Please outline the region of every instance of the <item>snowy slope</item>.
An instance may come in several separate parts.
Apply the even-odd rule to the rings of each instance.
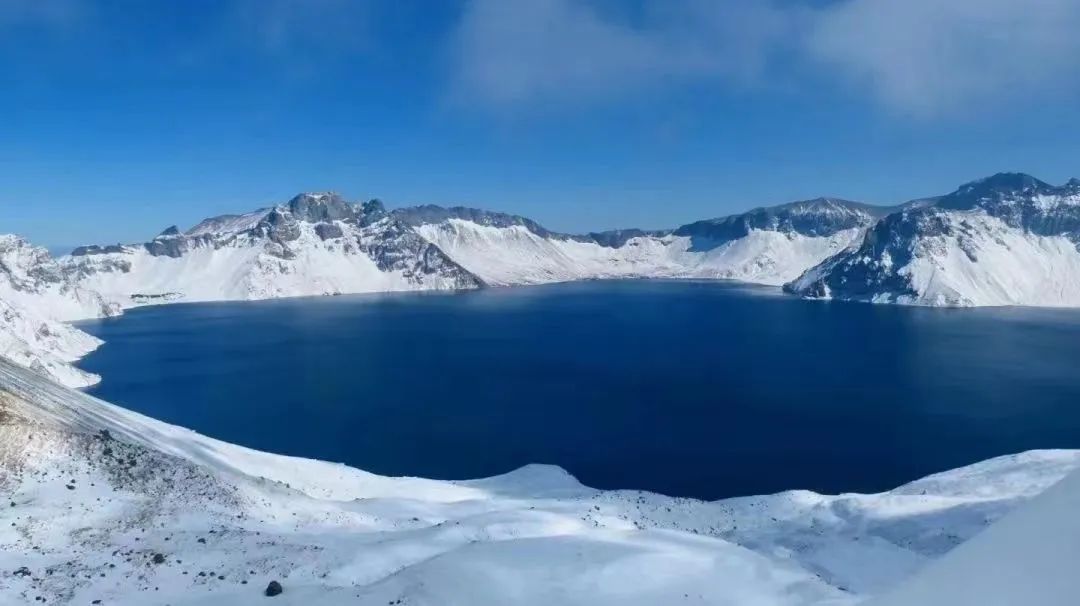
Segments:
[[[800,491],[708,503],[631,491],[599,491],[586,488],[557,468],[533,466],[491,479],[459,482],[380,477],[340,465],[266,454],[223,443],[119,408],[53,384],[33,373],[0,359],[0,487],[7,500],[0,509],[0,596],[10,601],[73,604],[263,604],[262,588],[275,579],[285,588],[274,604],[530,605],[721,604],[847,604],[891,589],[1080,465],[1080,452],[1043,451],[1002,458],[935,476],[883,494],[827,496]]]
[[[59,262],[83,287],[99,292],[123,306],[180,301],[247,300],[285,297],[410,290],[475,288],[481,283],[412,231],[389,217],[379,208],[352,206],[334,194],[301,194],[282,206],[241,215],[230,215],[208,219],[186,232],[171,228],[146,244],[81,247]]]
[[[731,279],[764,284],[778,285],[797,277],[808,268],[843,250],[862,235],[860,229],[845,230],[826,237],[812,237],[766,230],[754,230],[738,240],[700,245],[691,238],[672,235],[637,237],[616,248],[576,240],[542,237],[521,226],[492,227],[450,218],[445,223],[418,226],[418,231],[462,266],[492,285],[534,284],[585,279],[652,277],[675,278]]]
[[[928,567],[920,574],[867,606],[1013,606],[1017,605],[1074,606],[1080,595],[1080,577],[1075,572],[1080,558],[1080,474],[1074,473],[1048,489],[1031,503],[1013,513]]]
[[[66,277],[45,249],[32,246],[16,236],[0,236],[0,355],[52,377],[66,385],[78,388],[96,383],[100,378],[73,367],[71,363],[96,348],[101,341],[63,322],[79,318],[101,317],[118,313],[116,308],[95,292],[79,287]]]
[[[99,317],[117,313],[116,307],[98,293],[82,288],[64,272],[62,267],[52,258],[46,249],[34,246],[15,235],[0,235],[0,299],[20,308],[32,307],[42,316],[62,321]]]
[[[729,279],[780,286],[860,240],[863,233],[886,210],[841,200],[820,198],[687,225],[671,232],[644,232],[637,230],[576,235],[558,234],[545,229],[528,219],[472,209],[427,207],[397,211],[425,237],[465,268],[487,282],[495,285],[532,284],[572,280],[638,277]]]
[[[301,224],[299,236],[291,243],[292,255],[285,259],[256,237],[242,236],[221,245],[200,241],[179,257],[152,254],[145,247],[134,246],[108,256],[107,262],[123,262],[127,268],[122,271],[90,271],[80,283],[126,305],[152,301],[157,298],[175,301],[249,300],[297,296],[406,290],[455,288],[455,278],[432,276],[413,279],[403,271],[384,271],[368,256],[346,238],[358,236],[357,229],[342,225],[343,238],[324,241],[316,234],[312,224]],[[65,264],[86,266],[102,259],[89,257],[77,258],[64,259]]]
[[[928,206],[911,208],[887,217],[870,230],[862,244],[825,261],[785,287],[790,291],[805,296],[875,302],[947,306],[987,306],[1020,305],[1070,307],[1080,306],[1080,182],[1074,181],[1056,188],[1026,175],[1003,174],[966,185]]]

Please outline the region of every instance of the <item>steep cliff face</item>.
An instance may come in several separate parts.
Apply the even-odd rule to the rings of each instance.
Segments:
[[[93,384],[99,380],[96,376],[74,368],[71,363],[97,347],[101,341],[65,323],[75,319],[101,317],[119,313],[119,308],[97,293],[82,287],[67,275],[45,249],[33,246],[16,236],[0,236],[0,355],[36,370],[68,386],[81,387]]]
[[[786,286],[789,291],[804,296],[887,303],[954,306],[1030,305],[1080,307],[1080,182],[1074,180],[1062,186],[1052,186],[1027,175],[1007,173],[970,183],[928,205],[903,210],[885,217],[868,232],[862,244],[823,262]]]
[[[240,215],[229,215],[207,219],[185,233],[172,227],[147,243],[135,245],[81,247],[60,262],[64,270],[83,285],[125,305],[157,301],[237,300],[402,290],[477,288],[482,283],[401,222],[387,215],[380,205],[351,205],[334,193],[298,195],[284,205]]]
[[[672,231],[619,230],[576,235],[555,233],[523,217],[464,208],[421,207],[394,211],[465,268],[492,284],[531,284],[559,281],[629,277],[731,279],[778,286],[856,242],[867,228],[887,210],[853,202],[824,198],[753,210],[747,213],[689,224]]]

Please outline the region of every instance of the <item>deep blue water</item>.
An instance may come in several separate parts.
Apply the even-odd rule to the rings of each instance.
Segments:
[[[81,324],[107,343],[80,364],[105,380],[90,393],[130,408],[222,439],[265,450],[347,463],[376,473],[457,479],[497,474],[531,462],[555,463],[595,487],[648,489],[675,495],[711,498],[801,488],[832,492],[884,490],[933,472],[1029,448],[1080,447],[1080,312],[1010,309],[943,310],[802,301],[764,289],[713,283],[630,281],[584,283],[449,294],[406,294],[162,306],[134,310],[120,318]]]

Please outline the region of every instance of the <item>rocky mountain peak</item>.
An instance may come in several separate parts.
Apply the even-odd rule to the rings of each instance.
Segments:
[[[338,194],[331,192],[324,193],[303,193],[296,196],[288,202],[287,207],[297,220],[313,223],[356,218],[356,210]]]
[[[962,185],[957,192],[963,194],[979,194],[983,195],[1009,193],[1022,193],[1036,191],[1050,188],[1050,185],[1028,174],[1015,172],[1003,172]]]

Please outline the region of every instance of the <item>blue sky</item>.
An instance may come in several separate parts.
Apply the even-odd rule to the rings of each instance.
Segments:
[[[0,0],[0,232],[17,232],[45,245],[144,240],[172,223],[187,227],[208,215],[247,210],[285,200],[298,191],[335,189],[351,199],[382,198],[391,206],[421,203],[464,204],[525,214],[558,231],[668,226],[763,205],[826,194],[886,204],[950,190],[961,182],[1003,170],[1022,170],[1056,183],[1079,174],[1080,3],[1069,0],[912,0],[902,3],[880,0],[627,0],[186,0]]]

